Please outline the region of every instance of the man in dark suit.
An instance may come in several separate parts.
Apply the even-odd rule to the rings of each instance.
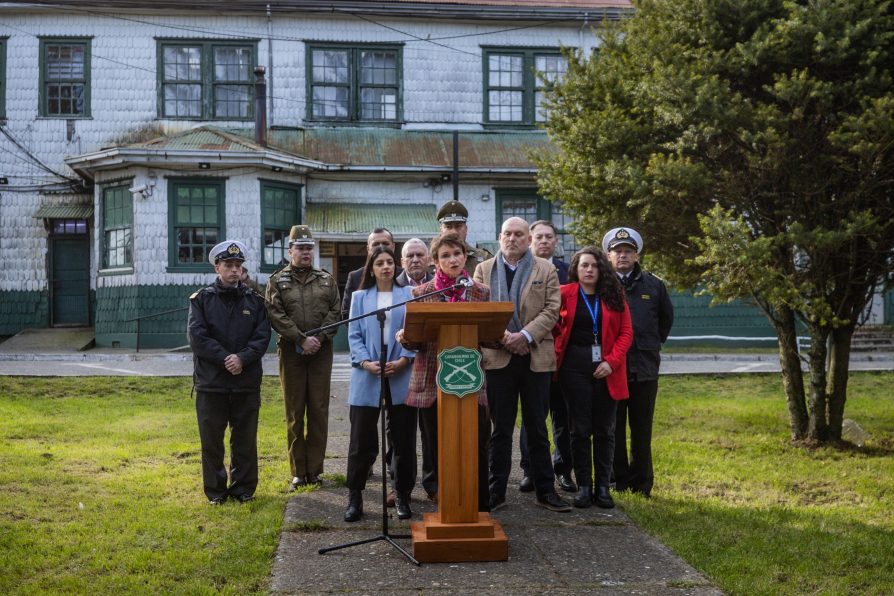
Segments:
[[[571,477],[572,465],[568,411],[565,399],[562,395],[558,382],[551,381],[548,407],[552,425],[554,446],[553,467],[558,486],[565,492],[577,492],[577,486]],[[539,220],[531,224],[532,248],[535,256],[548,260],[554,265],[560,284],[568,284],[568,264],[554,255],[558,242],[558,235],[554,224],[547,220]],[[523,492],[531,492],[536,488],[529,474],[529,458],[526,431],[522,426],[519,443],[521,457],[520,464],[524,473],[519,489]]]
[[[350,272],[345,286],[342,298],[341,319],[347,319],[350,309],[352,293],[359,288],[363,267],[361,267]],[[381,227],[373,230],[368,237],[367,246],[367,254],[371,254],[374,249],[379,246],[384,246],[393,251],[397,250],[392,234],[387,228]],[[402,271],[399,266],[395,272],[398,276]]]
[[[403,272],[396,277],[396,284],[404,286],[411,286],[421,285],[431,280],[434,276],[429,272],[429,268],[431,261],[427,245],[419,238],[412,238],[404,242],[401,253],[401,264],[403,268]]]
[[[658,383],[661,344],[667,339],[673,323],[674,312],[667,288],[660,278],[642,269],[639,263],[639,256],[643,247],[643,240],[639,233],[631,228],[620,227],[610,230],[603,238],[603,247],[625,289],[634,332],[633,343],[627,353],[627,374],[629,399],[618,402],[615,434],[615,452],[613,474],[617,491],[629,490],[650,497],[654,477],[651,453],[651,438]],[[625,432],[629,420],[630,432],[630,454],[629,459]]]

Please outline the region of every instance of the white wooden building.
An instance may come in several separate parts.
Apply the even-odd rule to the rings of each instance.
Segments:
[[[470,210],[470,242],[495,241],[498,222],[509,215],[562,218],[537,193],[529,150],[546,148],[535,69],[557,77],[564,71],[563,45],[589,51],[597,44],[593,29],[630,12],[627,0],[285,2],[190,2],[111,0],[100,2],[0,2],[0,244],[7,266],[0,270],[0,335],[10,335],[25,327],[95,325],[97,345],[135,345],[136,317],[184,307],[189,293],[214,278],[205,258],[209,247],[224,237],[244,240],[250,251],[249,271],[262,284],[283,258],[283,236],[295,222],[309,223],[317,236],[317,263],[343,279],[363,259],[365,237],[374,226],[388,226],[399,240],[434,235],[436,209],[456,194]],[[148,347],[182,345],[184,312],[142,320],[141,344]],[[264,66],[265,100],[255,101],[255,66]],[[453,164],[453,131],[459,131],[458,167]],[[255,127],[260,114],[266,115],[266,127]]]

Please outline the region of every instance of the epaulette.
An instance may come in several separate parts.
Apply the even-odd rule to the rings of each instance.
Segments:
[[[194,300],[195,298],[199,296],[200,293],[208,289],[211,286],[207,286],[202,288],[201,288],[192,294],[189,298],[190,300]]]

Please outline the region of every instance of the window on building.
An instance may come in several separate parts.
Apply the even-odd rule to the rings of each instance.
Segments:
[[[103,253],[103,269],[133,267],[133,196],[126,185],[104,188],[102,199]]]
[[[40,44],[40,115],[47,117],[61,117],[65,118],[88,117],[90,113],[90,40],[82,39],[41,39]]]
[[[210,249],[224,238],[224,182],[219,180],[199,179],[169,179],[169,202],[170,244],[169,265],[174,268],[197,268],[206,269],[210,267],[207,258]]]
[[[355,47],[311,45],[308,50],[308,95],[310,99],[308,106],[308,120],[369,121],[398,121],[401,117],[401,51],[399,47],[369,46]]]
[[[255,45],[243,42],[160,41],[158,51],[160,64],[159,106],[160,116],[167,118],[243,120],[253,119],[253,71],[255,63]]]
[[[560,203],[551,203],[538,195],[536,190],[530,189],[496,189],[496,210],[497,216],[496,227],[498,231],[505,220],[511,217],[519,217],[530,223],[540,219],[550,220],[556,227],[559,240],[559,246],[556,251],[556,256],[562,257],[569,262],[571,257],[578,246],[574,237],[568,229],[571,218],[565,215]]]
[[[567,60],[557,50],[486,48],[484,52],[485,85],[484,102],[485,122],[493,124],[522,125],[532,125],[546,120],[547,114],[542,106],[545,86],[560,79],[567,70]],[[546,82],[542,81],[538,74],[545,76]]]
[[[283,263],[288,261],[289,234],[292,226],[300,223],[300,200],[301,186],[265,181],[261,183],[261,205],[263,258],[261,266],[263,271],[272,271]]]
[[[82,235],[87,233],[87,221],[84,219],[52,219],[52,233],[60,235]]]

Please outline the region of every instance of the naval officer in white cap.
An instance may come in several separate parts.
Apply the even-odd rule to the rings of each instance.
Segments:
[[[673,323],[674,312],[665,283],[652,274],[642,270],[638,260],[643,248],[643,239],[637,231],[629,227],[617,227],[605,234],[602,245],[624,287],[633,325],[633,342],[627,353],[627,378],[630,399],[618,402],[615,435],[615,452],[613,472],[616,491],[629,490],[649,497],[652,489],[654,478],[651,454],[651,438],[655,403],[657,394],[661,344],[666,341]],[[626,442],[626,427],[629,419],[631,442],[629,457]]]
[[[213,283],[194,293],[189,300],[188,339],[194,355],[194,384],[196,392],[196,409],[200,436],[204,492],[211,505],[221,505],[229,498],[243,503],[253,500],[258,481],[257,433],[262,373],[262,358],[269,344],[271,331],[263,298],[241,282],[243,264],[246,260],[247,248],[241,241],[228,240],[215,245],[208,254],[218,276]],[[224,461],[224,436],[228,425],[231,429],[231,461],[228,474]]]

